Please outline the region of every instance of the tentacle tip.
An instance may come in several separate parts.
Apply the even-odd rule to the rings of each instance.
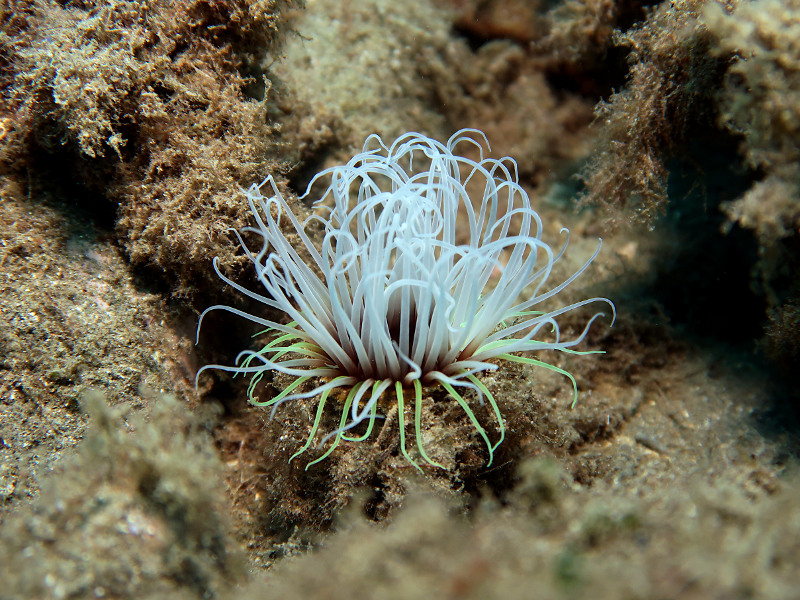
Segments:
[[[424,471],[421,467],[421,466],[411,459],[407,457],[406,457],[408,461],[420,474],[424,475]]]

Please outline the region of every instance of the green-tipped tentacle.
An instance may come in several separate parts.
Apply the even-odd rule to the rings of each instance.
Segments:
[[[367,430],[363,435],[352,437],[343,435],[342,439],[346,441],[358,442],[362,442],[369,438],[372,432],[377,412],[377,402],[375,402],[372,407]],[[372,395],[380,385],[381,381],[376,381],[373,386]]]
[[[527,357],[521,357],[510,354],[500,354],[497,358],[530,365],[542,367],[565,376],[571,380],[574,392],[574,397],[571,406],[574,407],[578,398],[578,394],[577,383],[573,375],[567,371],[559,367],[539,360]]]
[[[276,396],[267,401],[259,401],[255,395],[255,388],[260,378],[254,376],[251,380],[247,390],[249,402],[255,406],[268,407],[273,405],[287,396],[293,391],[311,378],[310,376],[300,377],[295,380]],[[262,375],[262,373],[258,373],[255,375]]]
[[[421,383],[417,378],[413,381],[415,393],[415,436],[416,434],[418,448],[421,455],[426,462],[434,466],[444,469],[446,468],[439,463],[431,459],[424,449],[422,438],[421,427],[422,392],[422,387]]]
[[[451,384],[443,380],[439,380],[441,384],[445,389],[458,403],[468,416],[473,426],[478,432],[484,440],[490,453],[490,457],[486,467],[492,465],[493,455],[493,447],[484,428],[480,424],[464,398],[457,392]]]
[[[334,439],[329,449],[322,455],[316,459],[310,462],[306,465],[305,470],[327,458],[336,448],[342,439],[342,431],[344,428],[346,419],[354,398],[362,384],[358,383],[351,388],[346,398],[341,415],[338,429],[333,433]]]
[[[395,381],[395,391],[398,404],[399,424],[400,440],[401,452],[406,459],[418,470],[422,473],[424,473],[421,467],[411,458],[406,449],[405,432],[404,401],[404,393],[401,381]]]
[[[504,440],[505,436],[505,428],[502,416],[498,406],[493,396],[486,386],[473,374],[468,374],[467,377],[486,397],[494,413],[497,420],[500,432],[500,439],[495,443],[491,449],[492,454]]]
[[[603,354],[607,352],[603,350],[585,350],[581,351],[568,348],[559,349],[559,351],[570,354],[577,355]]]
[[[289,462],[293,460],[308,449],[312,443],[315,436],[318,430],[321,419],[326,402],[331,389],[327,389],[322,392],[317,409],[311,430],[304,446],[290,457]]]

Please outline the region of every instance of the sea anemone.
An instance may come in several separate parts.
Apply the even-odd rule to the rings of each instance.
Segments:
[[[573,376],[559,367],[519,354],[547,349],[587,355],[572,348],[584,339],[597,312],[575,339],[562,339],[557,317],[595,301],[614,305],[606,298],[590,298],[548,311],[534,309],[558,294],[584,272],[600,250],[601,241],[590,258],[566,280],[545,289],[555,262],[564,255],[570,232],[563,228],[564,243],[557,252],[542,240],[542,222],[518,180],[515,160],[483,158],[484,135],[476,130],[460,130],[444,144],[417,133],[406,133],[388,148],[376,134],[367,138],[362,151],[345,164],[321,171],[310,183],[304,198],[320,180],[331,181],[316,204],[318,213],[301,223],[284,200],[271,176],[245,191],[256,225],[240,231],[260,238],[261,246],[256,252],[235,232],[266,293],[253,292],[222,274],[215,259],[214,268],[221,279],[246,296],[286,314],[288,322],[277,322],[224,305],[208,307],[199,320],[212,310],[226,310],[265,327],[275,337],[259,350],[242,350],[233,366],[208,365],[199,370],[216,369],[252,376],[248,391],[251,404],[276,408],[284,402],[319,397],[309,437],[292,459],[309,449],[317,436],[325,407],[335,398],[343,397],[338,427],[320,441],[333,440],[325,452],[305,468],[324,459],[343,441],[364,441],[371,435],[382,396],[396,402],[401,454],[419,470],[406,445],[405,404],[413,398],[416,444],[422,461],[441,468],[426,452],[421,433],[423,386],[441,386],[463,411],[488,448],[489,460],[504,437],[503,417],[495,399],[478,374],[499,368],[495,361],[505,360],[548,368],[571,379],[576,400],[577,386]],[[271,370],[297,378],[273,398],[262,402],[256,394],[257,384]],[[499,439],[493,443],[469,404],[487,401],[498,422]],[[472,144],[480,155],[477,161],[453,153],[458,144]],[[312,220],[322,225],[322,244],[315,244],[306,228]],[[294,247],[284,233],[286,220],[303,246]],[[474,203],[466,191],[483,186],[483,195]]]

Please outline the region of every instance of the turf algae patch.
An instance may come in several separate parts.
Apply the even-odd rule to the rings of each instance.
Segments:
[[[712,482],[699,472],[686,485],[655,493],[636,494],[608,488],[593,489],[575,485],[556,463],[546,458],[521,463],[518,488],[501,503],[489,498],[483,500],[469,519],[443,501],[424,496],[411,496],[405,507],[388,526],[379,526],[355,519],[327,539],[320,550],[274,567],[268,581],[255,582],[241,594],[244,599],[264,597],[319,597],[337,599],[458,597],[479,599],[494,598],[601,599],[670,597],[723,599],[733,597],[752,597],[789,600],[794,597],[799,556],[797,494],[800,484],[795,477],[773,482],[769,485],[753,487],[740,479],[725,476]]]
[[[79,411],[79,399],[88,388],[101,389],[113,406],[122,403],[141,408],[153,394],[168,391],[187,397],[194,392],[186,378],[191,377],[191,342],[180,337],[177,311],[168,308],[162,299],[138,287],[119,248],[82,213],[72,205],[26,198],[5,179],[0,186],[0,396],[0,515],[35,496],[39,474],[49,471],[57,457],[77,443],[86,428],[86,417]]]
[[[30,186],[44,182],[77,186],[83,191],[80,200],[90,211],[116,212],[118,234],[132,260],[172,286],[174,293],[188,294],[201,287],[205,268],[202,257],[218,254],[228,267],[238,263],[225,242],[227,228],[243,225],[245,217],[232,193],[240,181],[264,176],[268,164],[278,169],[280,160],[268,114],[275,100],[267,94],[270,84],[256,64],[266,49],[278,45],[281,11],[291,3],[278,0],[184,0],[58,2],[35,0],[0,5],[0,56],[3,93],[0,99],[0,172]]]
[[[121,410],[110,409],[101,394],[89,392],[81,400],[90,417],[90,428],[75,454],[64,459],[51,474],[43,479],[41,496],[36,502],[10,516],[0,531],[0,554],[4,568],[2,598],[209,598],[218,597],[231,582],[244,577],[243,561],[229,534],[228,509],[222,485],[222,467],[204,425],[189,415],[181,403],[167,395],[154,404],[149,420],[139,414],[126,417]]]

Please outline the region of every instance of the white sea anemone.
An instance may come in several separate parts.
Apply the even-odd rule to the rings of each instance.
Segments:
[[[381,397],[392,392],[399,416],[400,450],[408,462],[420,468],[407,449],[404,404],[413,397],[416,442],[421,459],[438,467],[423,447],[421,431],[422,386],[439,385],[460,405],[492,455],[504,436],[503,417],[495,399],[477,375],[499,367],[494,361],[506,360],[544,367],[571,378],[576,399],[577,387],[573,376],[557,366],[516,354],[548,349],[581,354],[572,348],[584,339],[592,322],[603,313],[594,314],[578,337],[562,339],[557,317],[594,301],[614,305],[606,298],[591,298],[546,312],[535,309],[570,285],[596,257],[600,248],[570,277],[554,286],[545,288],[554,264],[565,253],[570,233],[564,228],[564,245],[556,252],[542,240],[542,222],[519,183],[514,159],[483,159],[483,146],[471,134],[488,143],[478,130],[461,130],[443,144],[418,133],[403,134],[388,148],[376,134],[368,137],[362,150],[345,165],[323,170],[309,185],[329,176],[331,182],[317,204],[318,214],[301,223],[292,212],[271,177],[245,191],[256,225],[241,231],[261,237],[261,248],[253,252],[237,232],[240,243],[266,293],[256,293],[222,275],[215,260],[214,267],[221,279],[243,294],[287,315],[289,322],[280,323],[222,305],[208,307],[199,321],[211,310],[226,310],[266,327],[276,337],[258,351],[241,351],[233,366],[208,365],[199,370],[216,369],[253,376],[247,394],[254,405],[276,407],[284,402],[319,396],[316,415],[306,443],[292,458],[306,451],[314,441],[332,390],[346,388],[338,427],[322,439],[332,443],[310,466],[327,457],[342,440],[362,441],[371,435]],[[255,395],[257,383],[271,369],[298,378],[284,390],[265,402]],[[499,425],[499,439],[493,443],[471,409],[468,392],[475,392],[478,402],[488,401]],[[306,223],[312,220],[320,221],[325,235],[318,247],[306,233]],[[473,144],[481,154],[478,162],[453,153],[458,144]],[[295,249],[283,233],[286,219],[304,247]],[[483,186],[483,197],[473,204],[466,186]],[[351,430],[366,422],[358,436]],[[297,392],[308,381],[313,389]]]

